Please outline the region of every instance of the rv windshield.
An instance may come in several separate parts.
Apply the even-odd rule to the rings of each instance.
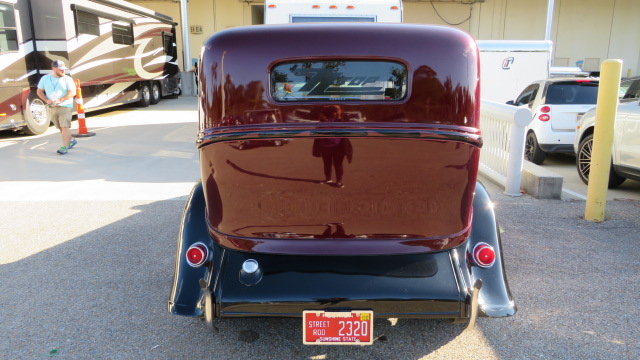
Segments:
[[[300,101],[387,101],[401,100],[405,98],[407,85],[407,69],[403,64],[391,61],[327,60],[323,61],[307,61],[279,63],[271,69],[271,95],[275,100],[287,102]]]

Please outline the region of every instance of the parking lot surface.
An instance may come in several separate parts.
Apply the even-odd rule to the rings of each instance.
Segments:
[[[540,200],[525,196],[515,198],[504,195],[498,187],[485,180],[494,202],[501,228],[507,276],[519,311],[514,317],[505,319],[480,318],[475,328],[464,332],[464,326],[441,320],[375,320],[375,344],[365,347],[303,346],[300,319],[227,319],[217,322],[221,334],[211,335],[200,320],[169,315],[166,310],[173,273],[175,249],[182,210],[188,193],[200,174],[195,143],[197,119],[195,98],[164,99],[158,105],[143,109],[126,107],[87,116],[87,127],[97,136],[79,139],[79,145],[64,156],[56,155],[60,135],[53,129],[35,138],[0,132],[0,235],[0,358],[16,359],[498,359],[640,359],[640,329],[636,324],[640,311],[640,204],[632,199],[607,202],[607,220],[599,224],[583,220],[585,201]]]

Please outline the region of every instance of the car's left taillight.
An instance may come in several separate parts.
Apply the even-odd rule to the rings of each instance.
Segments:
[[[473,259],[476,265],[485,268],[491,267],[495,262],[496,256],[495,251],[492,246],[486,243],[478,243],[473,250]]]
[[[545,105],[540,108],[540,113],[541,113],[538,117],[539,120],[545,122],[550,120],[550,116],[549,114],[551,110],[551,107],[547,105]]]
[[[208,261],[209,257],[209,251],[206,245],[202,243],[198,242],[190,246],[186,252],[186,259],[188,264],[193,267],[200,267]]]

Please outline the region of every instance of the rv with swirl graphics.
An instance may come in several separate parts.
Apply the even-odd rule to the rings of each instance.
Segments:
[[[50,126],[46,118],[45,104],[36,96],[36,86],[41,77],[51,72],[51,63],[56,60],[63,60],[71,70],[67,73],[73,78],[80,80],[84,101],[84,111],[90,111],[127,103],[137,103],[142,107],[157,103],[164,96],[172,96],[180,93],[175,30],[176,24],[170,17],[122,0],[76,0],[62,1],[40,0],[0,0],[0,14],[2,21],[0,38],[0,130],[23,131],[28,134],[41,134]]]

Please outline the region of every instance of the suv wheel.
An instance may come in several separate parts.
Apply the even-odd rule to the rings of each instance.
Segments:
[[[593,135],[591,134],[582,139],[578,148],[578,152],[576,158],[576,164],[579,177],[586,184],[588,184],[590,170],[592,151],[593,139]],[[610,169],[608,185],[609,188],[614,188],[622,184],[625,180],[625,178],[617,174],[614,169],[612,162]]]
[[[546,153],[540,148],[536,137],[534,132],[529,132],[526,137],[525,150],[525,156],[524,154],[525,159],[535,164],[540,165],[543,163],[546,157]]]

